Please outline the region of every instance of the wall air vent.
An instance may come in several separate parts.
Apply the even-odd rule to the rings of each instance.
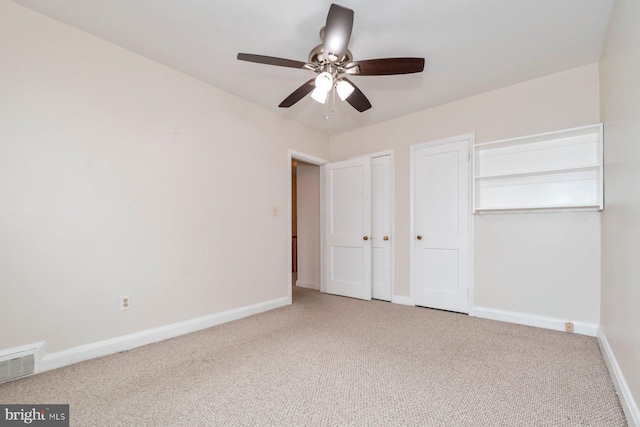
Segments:
[[[26,351],[5,356],[0,359],[0,383],[2,383],[25,376],[33,374],[35,365],[35,349],[32,351]]]

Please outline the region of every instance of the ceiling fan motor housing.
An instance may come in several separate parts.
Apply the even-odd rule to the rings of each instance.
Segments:
[[[321,66],[325,64],[332,64],[336,66],[342,66],[347,64],[353,61],[353,56],[351,52],[347,50],[344,57],[341,61],[337,62],[333,62],[325,60],[324,55],[324,45],[318,45],[312,49],[307,60],[311,63],[319,64],[317,66]]]

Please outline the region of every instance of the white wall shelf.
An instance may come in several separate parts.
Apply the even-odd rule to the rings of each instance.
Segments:
[[[581,209],[600,210],[604,209],[603,196],[603,128],[601,124],[474,145],[473,163],[474,171],[474,213],[503,211],[560,210]]]

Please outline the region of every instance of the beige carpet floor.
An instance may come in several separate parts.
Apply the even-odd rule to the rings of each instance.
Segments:
[[[295,289],[293,305],[181,337],[0,385],[0,403],[70,403],[71,426],[625,426],[626,422],[610,378],[594,338],[474,318],[465,315],[375,301],[369,302],[321,294],[315,291]]]

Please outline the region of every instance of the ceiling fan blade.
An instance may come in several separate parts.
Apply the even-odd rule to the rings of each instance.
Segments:
[[[351,95],[346,98],[346,101],[357,110],[360,112],[364,112],[372,107],[371,103],[369,101],[360,89],[351,81],[343,76],[343,80],[344,80],[353,86],[354,90]]]
[[[270,65],[280,66],[294,68],[306,68],[307,63],[304,62],[286,59],[268,56],[242,53],[238,53],[237,58],[239,60]]]
[[[355,61],[347,64],[345,72],[349,74],[365,76],[388,75],[418,73],[424,70],[425,58],[385,58],[383,59],[376,59],[359,61]]]
[[[332,3],[330,7],[324,31],[324,58],[332,62],[340,62],[345,56],[350,39],[353,25],[354,15],[354,11]]]
[[[288,108],[295,104],[315,89],[315,79],[311,79],[305,83],[293,92],[284,100],[279,104],[279,107],[284,108]]]

